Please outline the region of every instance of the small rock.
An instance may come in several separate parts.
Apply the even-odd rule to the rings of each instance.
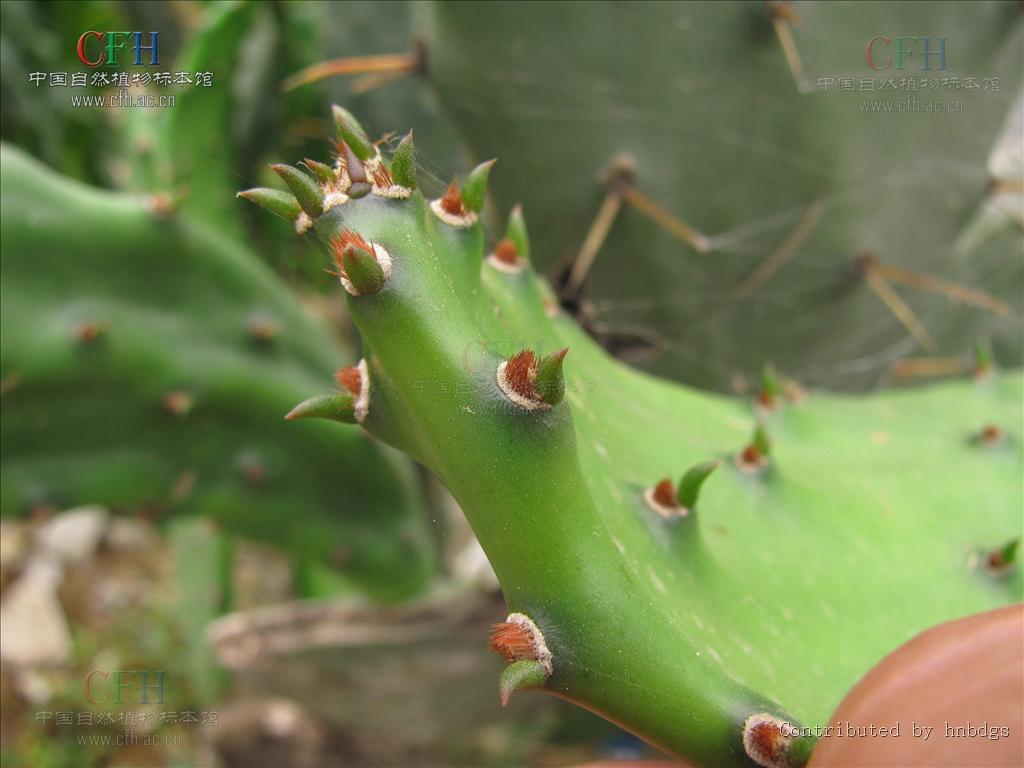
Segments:
[[[3,628],[0,638],[0,659],[15,665],[25,666],[62,663],[68,660],[71,646],[71,636],[65,615],[58,598],[58,589],[64,571],[59,563],[45,557],[36,557],[28,562],[23,573],[5,592],[0,608],[0,624]]]
[[[159,537],[152,525],[146,521],[138,518],[116,517],[111,520],[105,539],[108,546],[115,550],[131,553],[137,553],[156,547],[159,542]]]
[[[6,583],[7,578],[19,569],[28,551],[27,538],[23,524],[19,521],[5,520],[0,522],[0,582]]]
[[[98,506],[85,506],[66,511],[54,516],[41,527],[37,534],[37,544],[42,551],[65,563],[79,563],[89,558],[96,549],[106,530],[109,514],[106,509]]]

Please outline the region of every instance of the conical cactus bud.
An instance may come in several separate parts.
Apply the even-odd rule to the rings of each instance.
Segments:
[[[478,214],[482,211],[486,195],[487,185],[490,170],[497,160],[493,159],[480,164],[469,174],[464,183],[461,190],[462,203],[466,209]]]
[[[538,362],[532,350],[523,349],[498,366],[497,381],[504,394],[514,403],[529,410],[548,408],[561,402],[565,391],[562,363],[569,348],[564,348],[547,356]]]
[[[277,215],[294,222],[302,211],[302,209],[294,195],[288,192],[270,188],[259,187],[236,193],[237,197],[244,198]]]
[[[362,127],[352,114],[338,105],[333,105],[332,111],[339,139],[351,148],[353,153],[363,162],[376,156],[376,150],[367,137]]]
[[[374,294],[382,288],[390,275],[391,267],[390,257],[382,247],[372,244],[351,230],[344,230],[331,239],[332,253],[336,267],[335,274],[339,277],[347,292],[355,296]]]
[[[509,665],[502,671],[499,681],[499,689],[502,706],[506,706],[512,694],[519,690],[534,689],[542,687],[550,675],[544,665],[537,661],[527,660],[520,660]]]
[[[362,161],[353,151],[348,144],[342,143],[340,150],[340,158],[343,162],[344,167],[349,179],[352,184],[363,183],[368,183],[369,179],[364,165]],[[351,196],[351,189],[347,192]]]
[[[504,238],[498,241],[488,257],[488,262],[493,266],[501,271],[511,274],[517,274],[521,272],[529,257],[529,242],[521,206],[516,205],[510,214]]]
[[[777,376],[773,366],[767,364],[762,368],[761,385],[757,395],[757,402],[760,407],[766,410],[775,410],[779,405],[782,392],[782,386]]]
[[[985,558],[985,566],[991,572],[997,574],[1002,574],[1010,571],[1013,567],[1016,560],[1020,542],[1020,538],[1015,538],[1004,545],[988,553]]]
[[[644,494],[644,498],[649,508],[663,518],[669,520],[686,516],[690,511],[686,508],[679,505],[675,488],[671,480],[667,477],[662,479],[652,487],[647,489]]]
[[[349,247],[344,250],[342,259],[345,273],[358,295],[366,295],[375,293],[383,287],[386,278],[380,265],[371,253],[362,249],[354,247]]]
[[[762,424],[758,424],[755,429],[750,443],[737,455],[735,463],[740,470],[749,473],[757,473],[769,465],[770,443],[767,433]]]
[[[695,509],[701,487],[706,480],[720,465],[720,461],[712,460],[697,465],[688,470],[681,479],[676,497],[679,504],[683,507],[691,511]]]
[[[323,192],[319,185],[312,177],[296,168],[283,164],[274,164],[270,167],[282,178],[294,195],[302,209],[309,217],[316,218],[322,214],[324,198]]]
[[[522,206],[517,204],[510,213],[506,229],[505,238],[514,245],[517,256],[521,259],[529,259],[530,253],[530,244],[525,220],[523,213]]]
[[[335,180],[335,176],[333,168],[326,164],[306,157],[303,162],[315,177],[323,184],[331,183]]]
[[[986,424],[979,432],[974,435],[973,440],[976,444],[985,447],[991,447],[999,445],[1005,441],[1006,437],[1004,430],[995,424]]]
[[[552,353],[541,360],[537,367],[534,382],[534,386],[537,396],[550,406],[556,405],[563,400],[565,392],[565,384],[563,372],[563,361],[568,351],[567,347]]]
[[[294,407],[285,417],[287,421],[302,418],[321,418],[339,422],[352,424],[356,423],[355,408],[355,399],[351,393],[339,393],[317,396],[306,400]]]
[[[417,177],[415,163],[415,153],[412,130],[401,141],[393,154],[391,164],[391,173],[394,183],[411,190],[417,189]]]
[[[975,344],[974,349],[974,362],[973,371],[975,378],[980,380],[988,378],[991,374],[994,368],[993,358],[989,342],[985,339],[978,339]]]

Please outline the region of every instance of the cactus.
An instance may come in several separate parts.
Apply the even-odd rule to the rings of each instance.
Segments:
[[[11,515],[37,505],[60,507],[86,502],[158,514],[200,514],[217,520],[229,531],[276,543],[300,558],[332,564],[355,586],[385,600],[417,593],[432,575],[433,554],[411,468],[397,456],[351,429],[321,423],[291,424],[281,418],[297,397],[327,378],[349,355],[326,326],[309,317],[267,268],[245,250],[202,225],[139,197],[101,192],[56,176],[16,149],[2,147],[2,308],[3,452],[0,512]]]
[[[1022,23],[1017,3],[652,3],[602,8],[570,3],[545,10],[542,24],[529,4],[497,3],[416,3],[414,33],[426,49],[425,83],[477,158],[498,154],[508,162],[493,192],[501,207],[522,201],[530,212],[539,268],[557,267],[578,252],[595,256],[585,233],[600,208],[609,231],[588,274],[584,264],[570,279],[588,277],[563,295],[586,310],[590,327],[610,343],[652,342],[661,355],[645,363],[653,371],[704,387],[728,390],[737,374],[751,381],[766,358],[809,384],[860,390],[885,378],[891,362],[914,355],[955,356],[978,336],[992,335],[1000,359],[1019,364],[1023,345],[1020,299],[1024,278],[1019,252],[1021,171],[988,158],[1022,83]],[[902,70],[875,71],[867,66],[864,47],[874,35],[931,35],[931,52],[945,37],[945,71],[934,54],[923,71],[920,39]],[[854,255],[865,248],[892,270],[892,291],[854,270]],[[860,101],[904,102],[917,99],[918,113],[886,114],[861,110]],[[966,87],[907,91],[900,80],[952,79]],[[962,114],[930,114],[920,105],[936,99],[962,102]],[[858,91],[860,79],[894,80],[871,93]],[[625,174],[609,173],[626,154]],[[855,90],[841,89],[840,78],[850,78]],[[879,67],[887,49],[878,44]],[[1000,77],[997,92],[985,85]]]
[[[844,694],[875,662],[914,633],[934,623],[1021,599],[1021,570],[994,574],[984,555],[1019,534],[1022,376],[1008,373],[907,391],[856,397],[780,388],[772,407],[697,391],[639,374],[610,358],[564,313],[534,270],[522,211],[513,212],[504,238],[487,248],[479,216],[492,162],[485,163],[435,201],[424,198],[409,167],[409,140],[389,166],[351,115],[337,107],[338,155],[329,177],[281,175],[304,200],[297,227],[325,244],[363,339],[365,359],[338,394],[316,397],[298,406],[299,413],[361,423],[369,433],[413,456],[441,478],[462,506],[501,581],[511,614],[495,626],[490,645],[509,662],[498,687],[503,700],[518,689],[540,688],[594,709],[677,756],[702,764],[802,765],[815,740],[796,728],[823,725]],[[974,437],[988,422],[1001,426],[1003,439],[981,444]],[[269,207],[280,206],[283,193],[262,190],[246,196]]]

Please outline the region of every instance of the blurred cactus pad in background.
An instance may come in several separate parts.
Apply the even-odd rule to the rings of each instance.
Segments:
[[[0,7],[2,150],[0,154],[0,368],[4,765],[572,765],[616,755],[649,758],[656,748],[695,765],[801,766],[814,759],[814,732],[882,659],[925,629],[1022,601],[1024,273],[1024,25],[1017,2],[332,3],[234,2],[4,2]],[[223,709],[223,721],[200,730],[165,717],[155,731],[175,744],[131,749],[96,743],[79,756],[82,734],[123,733],[38,718],[39,710],[96,710],[82,679],[94,669],[164,669],[175,687],[163,710]],[[120,66],[86,66],[78,45],[89,30],[145,30],[160,52],[125,50]],[[121,92],[174,97],[165,107],[88,106],[75,98],[113,99]],[[85,73],[86,85],[54,83],[53,73]]]

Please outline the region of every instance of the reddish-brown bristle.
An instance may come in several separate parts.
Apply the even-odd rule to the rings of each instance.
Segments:
[[[93,343],[99,339],[105,332],[105,328],[98,323],[86,321],[77,325],[75,329],[75,336],[78,341],[85,344]]]
[[[1003,436],[1003,432],[1001,428],[993,424],[989,424],[984,427],[978,435],[978,441],[985,445],[992,445],[999,442]]]
[[[385,188],[393,185],[393,179],[388,169],[381,165],[374,171],[373,177],[374,183],[379,187]]]
[[[760,757],[763,765],[785,765],[790,739],[783,733],[783,729],[777,722],[765,721],[752,725],[747,735],[747,739],[753,753]]]
[[[755,465],[761,461],[762,457],[760,452],[755,445],[751,444],[745,447],[741,455],[741,459],[744,464]]]
[[[441,208],[446,212],[452,215],[459,216],[464,215],[465,211],[460,191],[454,179],[447,189],[440,202]]]
[[[243,468],[243,474],[246,480],[250,485],[257,486],[262,485],[266,478],[266,470],[261,464],[252,464]]]
[[[763,390],[758,392],[757,397],[757,401],[764,409],[774,409],[777,403],[776,398],[769,392]]]
[[[266,343],[274,340],[278,334],[278,328],[272,321],[262,318],[256,318],[250,321],[248,328],[250,337],[255,341],[262,343]]]
[[[502,622],[492,625],[489,646],[491,650],[502,655],[509,663],[520,660],[536,658],[536,651],[528,631],[522,625],[506,622]]]
[[[512,390],[523,397],[534,398],[536,394],[534,383],[534,378],[536,374],[536,362],[534,354],[531,350],[525,349],[509,358],[505,370],[505,379]]]
[[[335,374],[335,378],[338,384],[352,394],[358,396],[362,389],[362,376],[357,366],[339,368]]]
[[[670,479],[666,478],[660,481],[655,487],[652,495],[655,502],[665,507],[671,507],[676,505],[676,496],[674,487]]]
[[[515,245],[511,240],[506,238],[499,241],[494,247],[494,257],[505,264],[514,265],[518,264],[518,255]]]
[[[192,407],[193,403],[193,397],[188,393],[180,390],[176,390],[166,394],[163,399],[162,403],[165,410],[175,416],[182,417],[188,414]]]
[[[348,278],[344,268],[344,261],[343,257],[346,250],[350,248],[357,248],[377,257],[371,245],[358,234],[351,230],[345,229],[331,239],[332,254],[337,270],[334,274]]]

